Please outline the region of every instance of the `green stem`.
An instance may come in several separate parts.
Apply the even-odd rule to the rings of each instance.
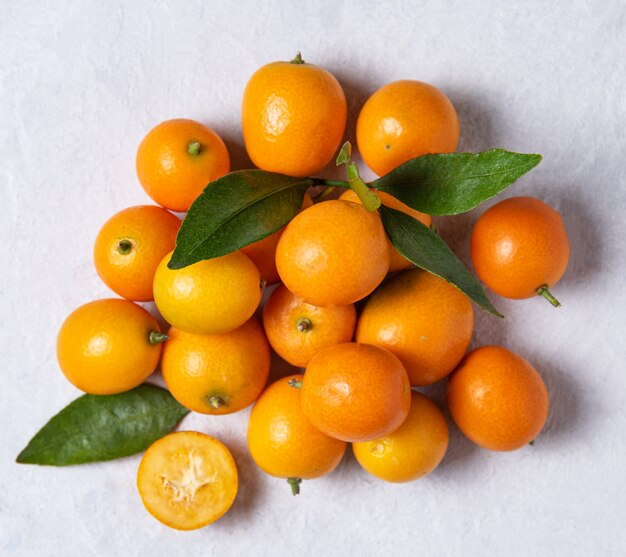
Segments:
[[[215,395],[212,395],[214,396],[210,396],[207,400],[207,403],[213,408],[217,410],[221,408],[221,407],[225,405],[225,402],[223,398],[219,396]]]
[[[346,141],[341,148],[337,157],[336,162],[337,166],[345,164],[349,186],[356,193],[364,208],[370,211],[375,211],[380,207],[381,203],[380,198],[368,188],[367,184],[361,179],[357,166],[351,159],[351,145],[349,141]]]
[[[196,141],[193,141],[188,144],[187,149],[188,154],[192,156],[198,156],[202,150],[202,146],[200,142]]]
[[[543,297],[549,301],[554,307],[560,307],[561,305],[559,301],[551,294],[547,286],[548,285],[543,285],[536,290],[537,294]]]
[[[123,239],[118,242],[117,247],[118,252],[123,255],[130,253],[132,246],[133,245],[131,241],[127,239]]]
[[[289,478],[288,477],[287,482],[291,487],[292,493],[294,496],[299,494],[300,492],[300,484],[302,483],[302,479],[300,478]]]
[[[305,63],[304,60],[303,60],[300,52],[298,52],[294,58],[290,61],[291,64],[295,64],[300,65]]]
[[[156,345],[167,340],[168,340],[169,336],[165,334],[157,331],[150,331],[148,337],[148,339],[151,345]]]
[[[331,180],[319,178],[312,178],[314,185],[318,186],[319,185],[338,187],[348,189],[346,188],[350,188],[350,183],[347,181],[335,180]]]
[[[298,332],[307,332],[311,330],[312,328],[312,324],[311,320],[305,317],[301,318],[299,318],[296,323],[296,328]]]
[[[360,177],[356,163],[350,161],[346,166],[346,168],[351,189],[356,193],[364,207],[369,211],[375,211],[380,207],[381,201],[379,197],[369,189],[366,183]]]
[[[295,388],[301,388],[302,386],[302,381],[300,381],[295,379],[291,379],[288,381],[288,385]]]

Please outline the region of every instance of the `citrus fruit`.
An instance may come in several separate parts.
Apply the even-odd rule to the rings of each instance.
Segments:
[[[221,138],[213,130],[198,122],[187,119],[172,119],[159,124],[151,130],[140,143],[136,158],[136,168],[139,181],[146,192],[156,203],[170,210],[181,212],[187,211],[193,202],[208,184],[229,172],[230,168],[230,161],[227,149]]]
[[[144,454],[139,466],[137,476],[137,487],[144,505],[150,514],[162,523],[172,528],[180,530],[191,530],[203,527],[216,521],[230,509],[238,490],[238,475],[235,462],[228,448],[218,440],[202,433],[191,431],[183,431],[169,434],[153,443]]]
[[[453,370],[465,354],[473,333],[473,310],[469,299],[446,281],[420,269],[409,269],[393,277],[376,291],[368,300],[357,322],[356,340],[385,348],[394,353],[404,364],[413,386],[424,386],[437,382]]]
[[[432,223],[432,217],[413,209],[399,200],[395,197],[385,192],[380,191],[370,190],[380,198],[383,205],[403,212],[422,222],[425,226],[430,227]],[[413,264],[398,252],[388,239],[390,251],[390,259],[389,272],[396,272],[411,267]],[[355,191],[351,189],[347,189],[340,197],[339,199],[352,202],[361,203]]]
[[[301,390],[290,384],[302,380],[303,375],[294,375],[281,379],[269,386],[254,405],[249,417],[247,437],[249,450],[255,462],[266,473],[276,477],[288,479],[296,495],[299,483],[302,479],[311,479],[320,477],[333,471],[342,459],[346,448],[345,442],[329,437],[314,427],[304,415],[300,404]]]
[[[403,422],[408,414],[411,400],[410,384],[405,370],[399,359],[387,350],[366,344],[344,343],[327,347],[316,354],[308,364],[302,383],[301,403],[303,412],[313,425],[329,436],[349,442],[367,441],[381,437],[395,431]]]
[[[412,391],[410,411],[404,423],[395,431],[383,437],[371,441],[353,443],[353,452],[360,465],[369,473],[385,481],[396,483],[409,482],[427,475],[437,467],[445,455],[448,444],[448,427],[442,412],[436,404],[423,394]]]
[[[249,257],[257,267],[263,280],[265,280],[266,284],[271,285],[278,283],[280,280],[276,266],[275,256],[278,243],[285,227],[283,227],[263,239],[248,245],[240,250]],[[303,202],[302,209],[307,208],[314,204],[309,194],[305,194]]]
[[[273,349],[287,362],[297,367],[305,367],[313,356],[321,349],[331,345],[352,341],[356,322],[356,311],[354,305],[321,307],[308,304],[288,290],[284,285],[280,285],[272,292],[263,309],[263,321],[266,335]]]
[[[382,176],[408,160],[429,153],[447,153],[455,151],[459,137],[459,125],[456,111],[450,100],[436,87],[419,81],[409,80],[402,80],[385,85],[375,92],[365,103],[358,117],[356,131],[358,148],[365,163],[377,174]]]
[[[450,377],[447,387],[447,401],[452,418],[463,433],[481,447],[496,451],[511,451],[522,447],[535,439],[543,427],[548,416],[549,402],[547,388],[537,371],[525,360],[513,352],[499,346],[485,346],[470,352]]]
[[[538,294],[546,296],[553,304],[558,305],[547,289],[557,283],[565,272],[569,259],[569,242],[563,221],[559,213],[540,200],[532,197],[515,197],[503,201],[488,209],[478,220],[474,226],[471,237],[471,259],[478,275],[493,291],[502,296],[515,299],[529,298]]]
[[[385,277],[389,267],[389,254],[388,241],[378,213],[368,211],[359,204],[340,200],[331,200],[314,205],[298,214],[287,226],[279,241],[276,253],[276,262],[279,275],[288,289],[309,303],[317,306],[348,305],[357,301],[371,293]]]
[[[62,371],[68,380],[79,389],[91,394],[100,395],[120,393],[131,389],[141,384],[155,369],[159,361],[162,349],[160,344],[166,337],[161,334],[158,323],[147,311],[130,301],[118,299],[102,299],[85,304],[73,311],[65,320],[59,332],[57,340],[57,358]]]
[[[326,70],[312,64],[304,63],[299,55],[290,62],[273,62],[258,69],[249,80],[244,91],[242,106],[242,127],[246,149],[252,161],[261,169],[299,177],[305,177],[318,173],[331,161],[339,146],[345,130],[347,115],[347,106],[344,93],[338,81]]]
[[[166,321],[180,330],[198,334],[214,334],[228,332],[242,325],[252,316],[260,301],[262,292],[261,279],[258,270],[249,258],[240,252],[233,252],[223,256],[199,262],[180,269],[172,270],[167,265],[171,257],[171,253],[166,256],[159,265],[155,274],[153,287],[155,304]]]
[[[156,268],[165,255],[174,249],[176,237],[182,221],[161,207],[143,205],[128,208],[117,213],[106,222],[98,233],[94,248],[94,259],[96,270],[106,285],[119,295],[130,300],[148,301],[153,299],[153,281]]]
[[[238,411],[248,406],[258,398],[266,383],[269,374],[270,362],[270,353],[269,346],[262,329],[256,318],[252,317],[241,326],[227,333],[208,335],[199,335],[185,332],[172,327],[167,334],[169,338],[164,344],[161,365],[163,376],[169,390],[179,403],[193,411],[206,414],[226,414]]]

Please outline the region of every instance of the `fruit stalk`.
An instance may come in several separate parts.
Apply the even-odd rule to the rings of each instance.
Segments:
[[[118,252],[122,255],[127,255],[125,254],[131,253],[130,252],[132,248],[132,242],[129,240],[125,239],[118,241],[117,248]]]
[[[202,149],[201,143],[197,141],[193,141],[188,144],[187,151],[189,155],[195,156],[199,155]]]
[[[165,334],[157,331],[150,331],[148,337],[149,343],[152,345],[156,345],[169,339],[168,335]]]
[[[308,332],[312,327],[312,322],[307,318],[301,318],[297,320],[296,325],[296,329],[300,332]]]
[[[215,395],[208,397],[208,404],[213,408],[217,410],[221,408],[221,407],[225,405],[225,402],[223,398],[219,396]]]
[[[347,140],[342,147],[336,160],[337,165],[345,164],[349,186],[358,196],[364,208],[370,211],[375,211],[380,207],[381,203],[380,199],[375,193],[371,192],[367,185],[361,178],[356,164],[351,159],[351,144]]]
[[[302,483],[302,479],[300,478],[289,478],[288,477],[287,482],[291,487],[292,493],[294,496],[299,494],[300,492],[300,484]]]
[[[537,289],[537,294],[543,297],[549,301],[554,307],[560,307],[561,303],[551,294],[546,284]]]

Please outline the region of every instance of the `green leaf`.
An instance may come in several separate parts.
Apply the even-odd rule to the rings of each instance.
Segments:
[[[148,384],[144,384],[128,392],[107,396],[84,395],[75,400],[53,417],[31,440],[17,458],[18,463],[62,466],[110,460],[131,455],[146,449],[155,441],[168,433],[190,411],[178,403],[168,391]]]
[[[442,239],[436,233],[419,221],[407,214],[382,205],[379,209],[385,229],[392,243],[399,252],[417,266],[449,282],[455,286],[484,310],[493,315],[503,317],[490,302],[477,279],[470,273]]]
[[[542,156],[537,154],[521,154],[499,149],[493,149],[480,153],[460,153],[425,155],[408,161],[372,183],[372,187],[390,194],[416,210],[432,215],[452,215],[469,211],[484,201],[500,193],[524,174],[540,163]]]
[[[266,237],[288,223],[300,210],[305,192],[315,182],[308,178],[295,178],[284,175],[257,170],[245,170],[230,173],[209,184],[191,206],[177,237],[176,248],[168,265],[171,269],[179,269],[197,262],[225,255]]]

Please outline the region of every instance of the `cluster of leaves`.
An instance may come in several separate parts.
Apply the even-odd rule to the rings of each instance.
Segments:
[[[228,174],[209,185],[192,205],[178,234],[176,248],[169,264],[171,269],[179,269],[197,262],[227,254],[266,237],[288,223],[299,212],[306,190],[317,183],[313,178],[295,178],[259,170],[246,170]],[[432,215],[454,215],[468,211],[501,192],[541,161],[541,155],[513,153],[499,148],[476,154],[462,153],[427,155],[410,160],[370,184],[371,188],[390,194],[414,209]],[[435,232],[405,213],[381,205],[379,211],[388,236],[399,252],[417,266],[452,283],[484,310],[494,315],[501,316],[488,299],[480,284]]]
[[[141,452],[170,431],[189,411],[176,402],[168,391],[151,385],[143,385],[126,393],[106,396],[84,395],[73,402],[50,420],[35,436],[17,458],[17,462],[60,466],[115,459]],[[287,224],[299,211],[307,189],[321,182],[313,178],[298,178],[257,170],[246,170],[231,173],[211,183],[192,205],[181,227],[169,266],[178,269],[206,259],[222,256],[266,237]],[[541,161],[541,155],[512,153],[498,148],[481,153],[473,154],[463,153],[427,155],[409,161],[368,185],[373,189],[389,193],[416,210],[433,215],[454,215],[468,211],[501,192]],[[484,310],[494,315],[500,316],[485,294],[480,284],[435,232],[407,214],[381,205],[378,209],[388,236],[399,252],[417,266],[452,283]],[[349,187],[349,182],[333,184]]]

